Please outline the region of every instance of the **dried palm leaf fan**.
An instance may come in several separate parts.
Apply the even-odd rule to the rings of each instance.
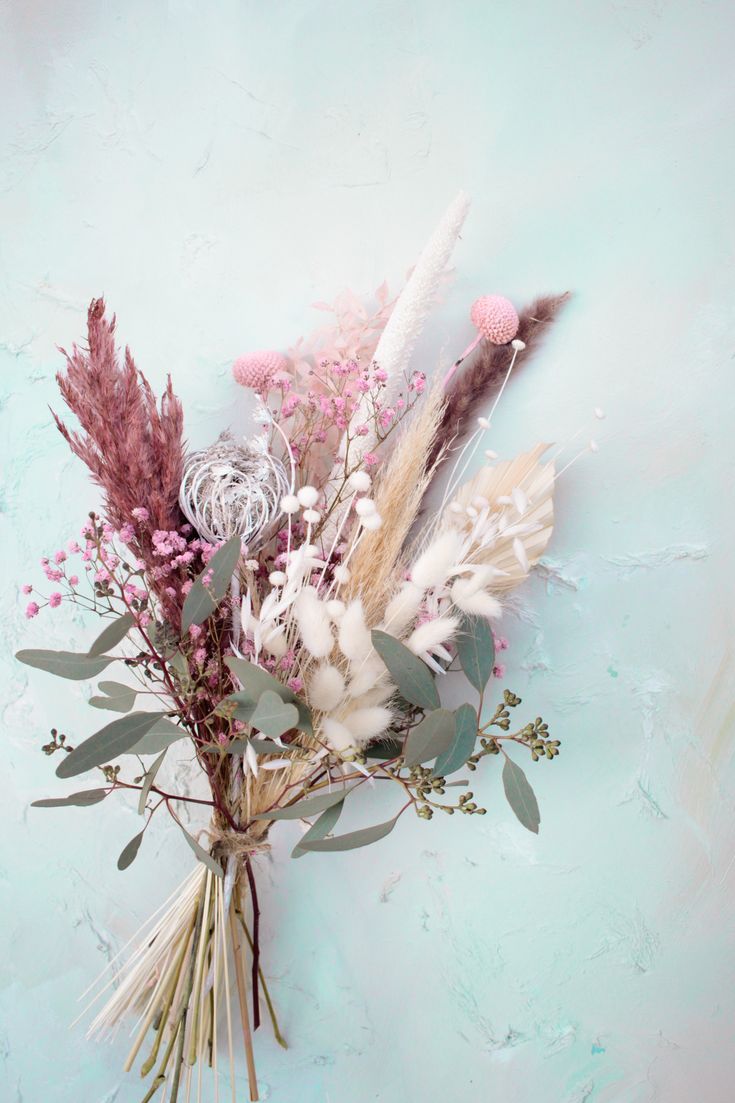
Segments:
[[[459,488],[451,504],[444,514],[444,524],[458,529],[468,536],[479,529],[484,531],[478,539],[474,559],[478,564],[488,562],[500,572],[493,582],[493,590],[499,592],[510,590],[524,580],[530,570],[541,558],[552,534],[554,521],[553,500],[555,470],[553,462],[544,463],[538,462],[550,445],[541,443],[528,452],[520,454],[512,460],[481,468],[477,474]],[[524,529],[521,543],[524,550],[519,553],[519,527]],[[487,540],[491,530],[494,539]]]

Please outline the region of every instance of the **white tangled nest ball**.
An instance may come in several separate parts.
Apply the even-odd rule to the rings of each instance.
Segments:
[[[268,452],[265,441],[258,438],[238,445],[227,431],[210,447],[186,457],[179,497],[181,509],[200,537],[214,544],[238,534],[246,548],[251,550],[271,534],[278,517],[280,499],[289,491],[289,481],[283,463]]]

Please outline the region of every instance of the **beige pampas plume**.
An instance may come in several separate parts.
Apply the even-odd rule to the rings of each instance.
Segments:
[[[391,455],[377,478],[373,493],[376,508],[383,519],[383,526],[377,531],[364,533],[350,561],[350,580],[347,587],[348,594],[360,594],[368,623],[374,625],[382,621],[387,601],[393,596],[398,564],[411,529],[418,515],[422,500],[433,475],[434,467],[428,463],[428,457],[442,413],[443,397],[441,386],[437,383],[423,398],[408,424],[401,433]]]

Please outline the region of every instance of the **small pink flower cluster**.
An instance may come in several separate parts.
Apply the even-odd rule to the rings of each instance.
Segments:
[[[496,654],[500,652],[508,649],[509,645],[508,640],[504,637],[497,636],[493,633]],[[506,673],[506,665],[502,663],[495,663],[493,670],[493,677],[500,679],[504,677]]]
[[[91,517],[81,528],[84,545],[73,539],[68,542],[66,549],[59,549],[50,557],[43,557],[40,562],[46,578],[54,584],[64,583],[66,593],[56,590],[52,591],[41,603],[35,600],[28,603],[24,615],[29,619],[34,618],[45,605],[57,609],[65,599],[84,604],[89,600],[78,592],[80,577],[78,573],[68,573],[67,566],[70,556],[79,556],[86,574],[93,585],[110,587],[113,582],[117,582],[120,598],[126,603],[131,600],[146,605],[149,599],[149,592],[130,578],[131,571],[143,570],[144,564],[134,556],[126,555],[125,572],[118,578],[116,573],[123,563],[119,545],[132,542],[137,534],[132,523],[125,524],[118,530],[108,523],[97,524]],[[135,518],[142,523],[148,519],[148,511],[142,508],[133,511]],[[141,609],[140,614],[141,627],[150,622],[150,615]],[[33,585],[26,582],[21,588],[24,595],[35,593]],[[114,595],[115,591],[108,588],[108,594]]]
[[[379,441],[387,435],[425,388],[425,375],[417,371],[408,383],[407,395],[400,394],[390,406],[381,399],[388,377],[386,371],[375,364],[365,369],[356,358],[344,359],[321,359],[315,367],[309,367],[304,374],[305,389],[301,389],[296,377],[282,382],[280,409],[271,411],[279,423],[290,422],[286,429],[296,461],[312,470],[320,464],[332,466],[335,449],[342,435],[349,430],[355,436],[364,437],[373,432]],[[376,452],[369,452],[363,459],[368,466],[373,466],[379,461]]]

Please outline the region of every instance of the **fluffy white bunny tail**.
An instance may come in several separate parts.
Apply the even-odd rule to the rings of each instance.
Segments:
[[[407,639],[406,644],[411,651],[418,655],[430,652],[446,643],[456,632],[459,622],[456,617],[444,616],[426,622],[415,629]]]
[[[330,664],[320,664],[311,674],[308,687],[308,702],[314,709],[324,712],[330,712],[337,708],[345,693],[345,682],[342,673],[334,666]]]
[[[301,591],[294,604],[295,614],[300,637],[306,650],[315,658],[324,658],[329,655],[334,645],[331,623],[325,604],[319,597],[314,587],[308,586]]]

